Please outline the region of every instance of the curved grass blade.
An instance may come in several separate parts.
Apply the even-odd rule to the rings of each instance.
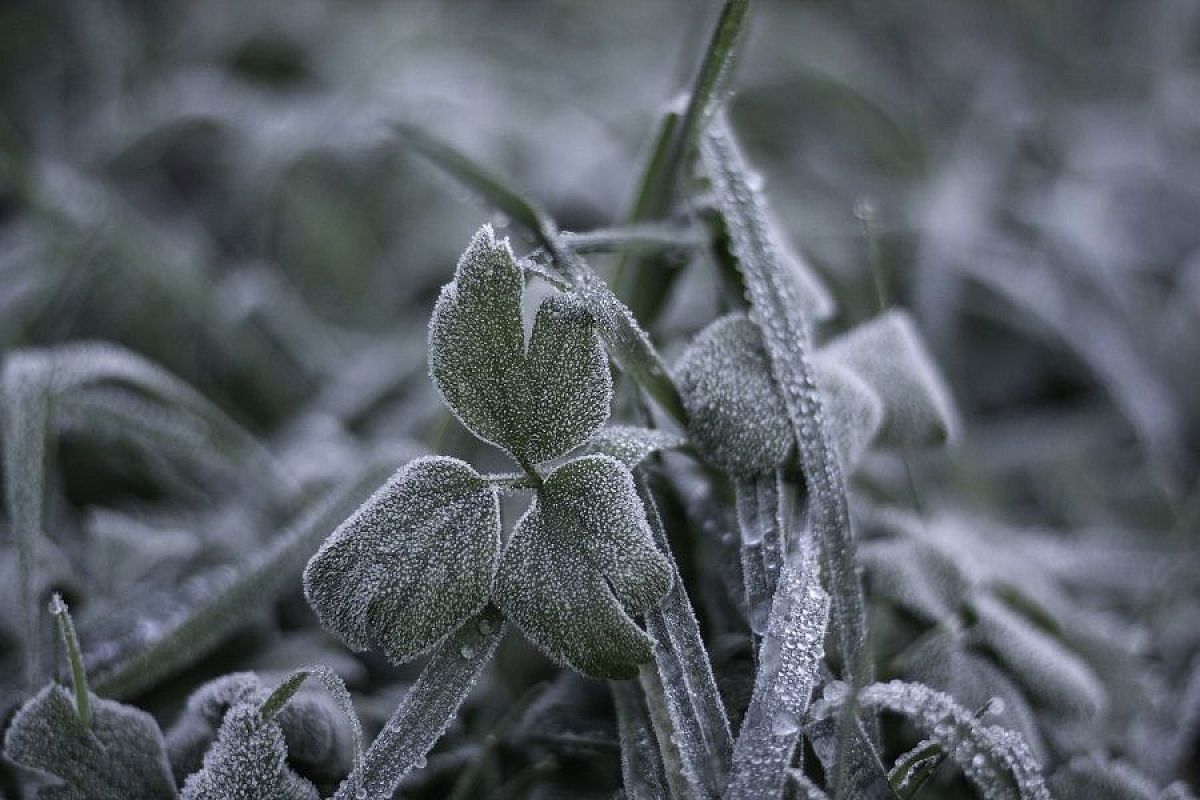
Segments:
[[[726,119],[722,115],[711,124],[701,146],[704,167],[712,180],[721,213],[725,218],[752,305],[752,315],[762,330],[773,374],[780,387],[794,432],[811,502],[811,522],[829,579],[843,675],[870,678],[863,662],[866,634],[863,592],[856,568],[845,482],[826,423],[812,361],[813,349],[808,323],[768,227],[766,201],[749,180],[749,168]]]
[[[928,744],[940,747],[961,770],[967,779],[989,798],[1015,798],[1019,800],[1049,800],[1050,795],[1037,762],[1018,733],[998,726],[985,724],[947,695],[922,684],[892,681],[868,686],[857,694],[857,702],[860,708],[887,710],[903,715],[913,722],[928,739]],[[851,693],[843,692],[841,696],[830,702],[831,708],[840,705]]]
[[[638,487],[657,546],[670,560],[673,577],[672,588],[659,606],[645,614],[647,630],[655,640],[654,655],[663,689],[663,698],[674,732],[675,742],[684,770],[703,797],[720,797],[731,763],[733,742],[728,719],[694,613],[668,544],[662,521],[648,486],[639,478]]]
[[[781,573],[766,633],[761,644],[759,666],[751,701],[734,749],[733,765],[726,797],[730,800],[777,797],[782,793],[823,655],[823,643],[829,616],[829,597],[820,587],[816,558],[810,552],[800,560],[789,560]]]
[[[362,766],[339,786],[333,800],[353,800],[391,797],[402,778],[422,760],[440,737],[491,658],[507,627],[502,615],[494,606],[489,606],[466,622],[435,650],[427,665],[364,756]]]
[[[330,492],[300,516],[294,524],[254,556],[223,586],[181,619],[171,624],[163,634],[146,648],[106,671],[96,682],[96,692],[113,697],[129,697],[152,686],[203,656],[246,622],[245,609],[261,606],[298,583],[305,564],[331,530],[349,516],[396,467],[401,459],[389,459],[367,466],[358,476]]]
[[[466,186],[528,230],[545,250],[592,314],[613,358],[621,369],[627,373],[666,411],[679,422],[687,419],[679,396],[662,359],[632,313],[574,251],[564,242],[549,214],[521,192],[511,187],[501,178],[460,151],[414,126],[399,123],[394,129],[403,143]]]

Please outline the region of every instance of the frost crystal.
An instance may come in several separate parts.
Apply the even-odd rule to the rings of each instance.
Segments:
[[[404,662],[434,646],[486,604],[496,568],[500,530],[499,493],[466,463],[447,457],[426,457],[413,462],[398,472],[334,532],[308,564],[304,574],[305,593],[323,625],[341,635],[353,649],[379,648],[394,662]]]
[[[608,419],[612,385],[607,360],[590,312],[570,294],[547,297],[537,312],[527,350],[520,311],[524,280],[507,241],[497,241],[489,225],[483,227],[476,235],[457,266],[454,280],[444,288],[436,304],[430,326],[429,357],[431,377],[456,415],[475,435],[508,451],[525,467],[559,457],[586,441]]]
[[[669,590],[671,583],[670,565],[654,544],[647,519],[630,474],[615,458],[593,454],[573,461],[551,472],[528,511],[517,524],[501,560],[495,596],[498,605],[526,635],[557,661],[595,677],[628,678],[636,675],[637,665],[653,659],[652,641],[628,615],[647,610]]]

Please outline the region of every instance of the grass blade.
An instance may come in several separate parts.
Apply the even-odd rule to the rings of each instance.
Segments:
[[[653,735],[653,730],[640,694],[631,681],[609,681],[614,704],[621,746],[621,760],[623,784],[626,797],[630,800],[667,800],[666,779],[660,754]]]
[[[358,800],[362,797],[375,798],[391,797],[403,777],[423,760],[455,715],[479,676],[490,661],[506,630],[506,623],[498,610],[490,605],[468,621],[435,650],[427,665],[364,756],[361,769],[342,782],[332,800]]]
[[[823,655],[823,642],[829,616],[829,597],[820,587],[816,558],[809,553],[800,561],[789,561],[782,571],[766,634],[761,644],[759,666],[751,701],[734,749],[733,767],[726,796],[730,800],[776,797],[782,792]]]
[[[731,762],[733,743],[729,722],[713,673],[711,663],[681,577],[670,551],[662,521],[649,488],[639,479],[639,489],[656,543],[671,561],[674,580],[670,591],[659,607],[646,614],[647,630],[655,640],[655,659],[662,685],[665,704],[676,736],[676,745],[686,773],[693,777],[704,797],[720,797]]]
[[[719,104],[721,92],[732,70],[737,48],[749,16],[750,0],[726,0],[703,57],[682,116],[674,109],[667,111],[660,122],[654,145],[639,182],[633,205],[625,219],[629,224],[662,219],[670,213],[674,204],[681,175],[702,131]],[[648,324],[657,316],[669,296],[669,289],[678,271],[669,268],[655,255],[625,251],[618,266],[613,285],[618,295],[627,301],[637,318]]]
[[[705,168],[712,180],[721,213],[725,218],[752,305],[752,315],[762,330],[774,378],[780,386],[796,440],[802,468],[811,498],[811,521],[829,579],[843,675],[856,676],[862,674],[866,632],[863,590],[857,573],[845,481],[828,431],[812,361],[813,348],[807,320],[801,315],[801,306],[768,227],[766,201],[751,183],[748,166],[726,119],[718,118],[703,139],[702,152]]]
[[[32,693],[40,664],[38,625],[39,613],[36,548],[43,534],[47,448],[50,420],[50,375],[44,359],[35,353],[19,352],[7,356],[0,382],[4,415],[3,460],[6,507],[17,550],[19,582],[20,612],[23,620],[25,656],[23,669],[26,693]]]
[[[927,745],[936,745],[946,753],[985,797],[1012,798],[1019,800],[1049,800],[1050,796],[1039,767],[1020,735],[1010,730],[981,722],[977,716],[956,703],[947,695],[922,684],[893,681],[866,686],[857,696],[858,707],[869,709],[887,710],[903,715],[915,724],[928,739]],[[844,691],[840,697],[829,704],[835,708],[851,695]]]

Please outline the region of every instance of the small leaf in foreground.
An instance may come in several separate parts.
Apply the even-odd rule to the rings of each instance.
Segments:
[[[523,632],[555,660],[593,677],[633,678],[638,665],[653,659],[652,641],[628,615],[647,610],[669,590],[671,583],[670,565],[656,547],[630,473],[615,458],[592,454],[567,463],[550,474],[527,512],[518,523],[501,561],[496,590],[496,603]]]
[[[394,662],[404,662],[436,645],[487,603],[499,551],[500,519],[498,491],[463,461],[446,457],[427,457],[416,460],[399,471],[331,535],[304,570],[305,593],[323,626],[341,635],[353,649],[378,647]]]
[[[257,705],[248,702],[232,707],[225,716],[216,741],[205,755],[202,768],[186,780],[181,796],[185,800],[320,800],[316,788],[287,765],[287,749],[282,729],[274,719],[264,719]]]
[[[57,777],[63,783],[42,790],[39,796],[78,800],[169,800],[176,797],[175,785],[167,762],[162,735],[154,718],[141,710],[91,695],[92,720],[90,727],[83,726],[69,692],[61,686],[49,684],[17,712],[4,739],[4,755],[14,763]]]

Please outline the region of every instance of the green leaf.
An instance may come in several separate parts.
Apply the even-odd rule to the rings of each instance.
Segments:
[[[476,235],[457,266],[454,280],[444,288],[436,304],[430,328],[430,370],[435,383],[463,425],[482,439],[506,449],[526,468],[569,452],[589,438],[608,418],[612,384],[606,358],[589,313],[567,295],[547,297],[537,312],[527,352],[525,346],[521,310],[524,279],[506,240],[497,242],[489,225],[483,227]]]
[[[696,337],[677,364],[676,378],[689,419],[689,434],[692,441],[707,461],[733,475],[751,475],[769,471],[784,462],[794,450],[794,439],[782,398],[772,376],[760,332],[751,320],[742,314],[731,314],[712,323]]]
[[[287,764],[287,747],[282,729],[276,720],[264,717],[254,703],[241,703],[229,709],[220,728],[216,741],[205,755],[202,768],[187,779],[181,794],[182,800],[229,800],[233,798],[254,798],[258,800],[319,800],[319,794],[313,785],[293,771]]]
[[[842,367],[856,375],[882,399],[883,418],[879,427],[879,443],[895,446],[944,444],[956,438],[960,425],[957,412],[945,380],[928,352],[911,316],[903,311],[893,310],[854,328],[823,346],[815,358],[817,365]]]
[[[436,645],[486,605],[496,567],[501,529],[498,491],[463,461],[441,456],[420,458],[399,471],[333,533],[304,570],[304,590],[322,625],[340,635],[354,649],[380,648],[393,662],[405,662]]]
[[[518,523],[501,560],[495,595],[497,604],[522,631],[556,661],[593,677],[633,678],[639,665],[653,659],[652,641],[628,615],[647,610],[669,590],[671,583],[670,565],[656,547],[630,473],[614,458],[593,454],[572,461],[551,472],[528,510]]]
[[[540,463],[565,454],[590,438],[609,418],[612,395],[612,381],[603,347],[593,325],[591,314],[569,295],[552,295],[542,302],[535,318],[526,361],[526,386],[530,402],[522,413],[527,432],[523,452],[525,460],[530,463]]]
[[[610,456],[621,462],[625,467],[631,471],[652,454],[665,450],[681,447],[687,443],[686,438],[663,430],[626,425],[609,425],[602,428],[584,447],[584,453],[596,453]]]
[[[166,800],[176,797],[175,785],[166,759],[162,735],[154,719],[142,710],[91,695],[92,721],[89,728],[82,723],[68,691],[57,685],[48,685],[17,712],[5,737],[4,750],[6,757],[23,766],[49,774],[62,781],[61,785],[43,789],[39,795],[70,800]]]

